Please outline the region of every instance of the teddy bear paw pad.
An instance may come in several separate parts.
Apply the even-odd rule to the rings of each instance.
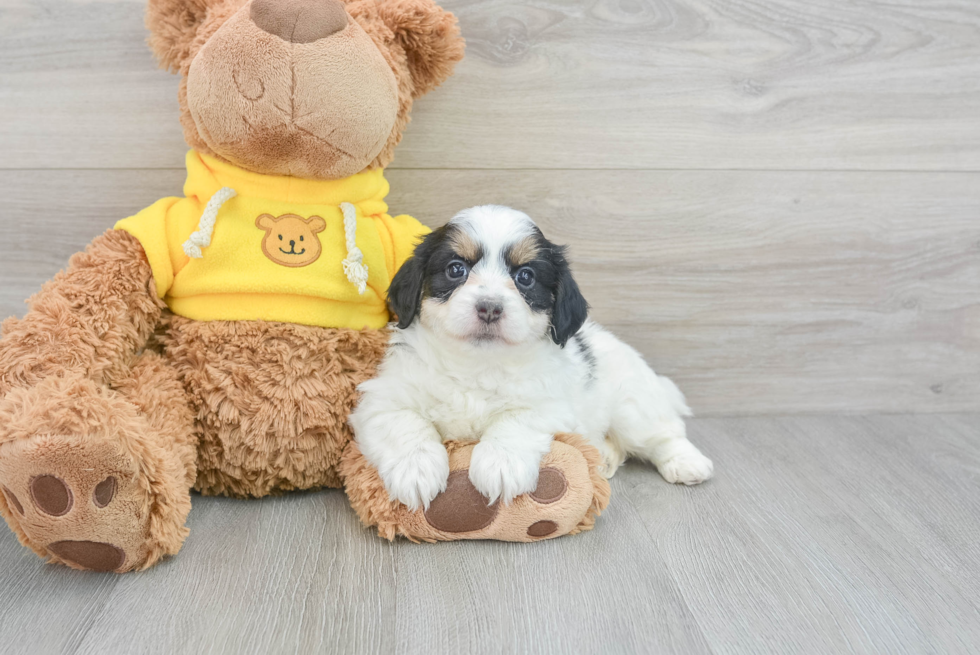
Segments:
[[[468,469],[451,471],[447,483],[446,490],[433,499],[424,515],[427,522],[433,527],[443,532],[456,533],[469,532],[485,528],[491,524],[496,516],[500,503],[488,504],[488,499],[477,490],[469,479]]]
[[[88,541],[60,541],[48,544],[47,549],[63,560],[84,569],[103,572],[116,571],[124,564],[126,557],[123,550],[111,544]]]
[[[568,479],[561,469],[555,466],[546,466],[540,469],[537,487],[531,492],[517,498],[508,505],[498,502],[491,504],[470,482],[468,469],[457,469],[450,473],[446,490],[434,499],[423,515],[428,525],[443,533],[457,535],[467,539],[491,538],[512,541],[528,541],[565,534],[576,525],[584,510],[577,506],[581,504],[576,497],[572,504],[562,503],[569,491]]]
[[[6,516],[36,552],[73,567],[97,571],[116,571],[132,567],[141,556],[147,533],[149,496],[138,484],[138,469],[132,458],[111,442],[92,438],[45,436],[11,442],[0,448],[0,488],[6,503]]]
[[[551,535],[558,530],[558,525],[555,521],[543,520],[533,523],[527,530],[528,536],[535,537],[543,537]]]
[[[556,502],[562,498],[567,490],[567,480],[559,469],[551,467],[547,467],[540,470],[537,487],[529,494],[532,499],[541,504],[548,504]]]

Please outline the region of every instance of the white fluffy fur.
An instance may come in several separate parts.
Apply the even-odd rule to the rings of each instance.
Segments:
[[[549,338],[549,315],[531,310],[518,291],[502,258],[507,246],[532,233],[533,223],[525,214],[503,207],[478,207],[461,213],[452,220],[482,246],[484,256],[447,301],[423,300],[419,318],[406,329],[393,329],[390,347],[376,378],[361,384],[362,399],[349,420],[365,458],[377,468],[391,496],[412,509],[424,507],[445,488],[450,467],[443,440],[480,440],[473,453],[468,477],[491,502],[501,498],[505,503],[536,488],[540,459],[548,452],[555,432],[580,433],[603,453],[605,475],[611,476],[630,454],[652,461],[668,483],[698,484],[712,476],[713,464],[686,438],[683,417],[691,415],[681,392],[669,379],[655,374],[636,351],[590,320],[563,349]],[[503,304],[504,312],[490,339],[485,325],[476,318],[475,302],[489,297]]]

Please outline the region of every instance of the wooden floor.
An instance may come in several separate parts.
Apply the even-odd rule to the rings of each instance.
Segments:
[[[614,478],[612,504],[590,534],[530,545],[492,543],[388,544],[360,527],[342,492],[321,492],[251,502],[195,498],[190,537],[178,557],[142,575],[84,574],[42,564],[0,527],[0,652],[23,653],[716,653],[980,653],[980,3],[970,0],[444,0],[459,17],[469,50],[454,79],[420,102],[389,174],[391,208],[438,226],[464,206],[494,201],[530,212],[554,241],[570,244],[573,267],[598,319],[639,348],[657,369],[678,381],[700,418],[691,422],[691,437],[714,459],[719,477],[701,488],[671,488],[648,466],[631,463]],[[0,0],[0,317],[24,312],[22,302],[99,232],[161,197],[181,192],[184,145],[177,118],[177,79],[157,69],[144,43],[143,0]]]
[[[195,497],[189,539],[179,556],[138,576],[82,573],[42,564],[6,531],[0,532],[0,633],[9,653],[682,653],[977,653],[980,639],[980,414],[913,416],[695,419],[691,436],[716,460],[719,476],[700,488],[677,488],[664,483],[650,467],[631,462],[613,478],[613,501],[591,533],[528,545],[480,542],[421,545],[385,542],[361,527],[342,493],[333,490],[251,502]]]

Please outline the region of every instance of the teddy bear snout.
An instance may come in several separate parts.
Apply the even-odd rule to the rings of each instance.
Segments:
[[[340,0],[253,0],[250,10],[251,19],[261,29],[292,43],[310,43],[326,37],[344,29],[349,22],[344,6]]]

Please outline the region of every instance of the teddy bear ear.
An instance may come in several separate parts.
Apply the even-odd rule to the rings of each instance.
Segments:
[[[463,58],[465,45],[455,16],[437,5],[433,0],[392,0],[376,4],[378,15],[393,34],[394,41],[404,49],[414,88],[413,97],[417,98],[435,88],[451,75],[456,63]]]
[[[275,227],[276,221],[275,217],[270,214],[266,213],[257,217],[256,222],[257,227],[265,231],[270,231]]]
[[[322,217],[314,215],[310,217],[307,222],[307,225],[311,231],[311,232],[315,234],[324,231],[326,227],[326,222]]]
[[[148,0],[145,23],[150,32],[148,44],[163,68],[176,73],[190,56],[193,44],[199,29],[207,17],[208,10],[214,6],[228,4],[229,0]]]

